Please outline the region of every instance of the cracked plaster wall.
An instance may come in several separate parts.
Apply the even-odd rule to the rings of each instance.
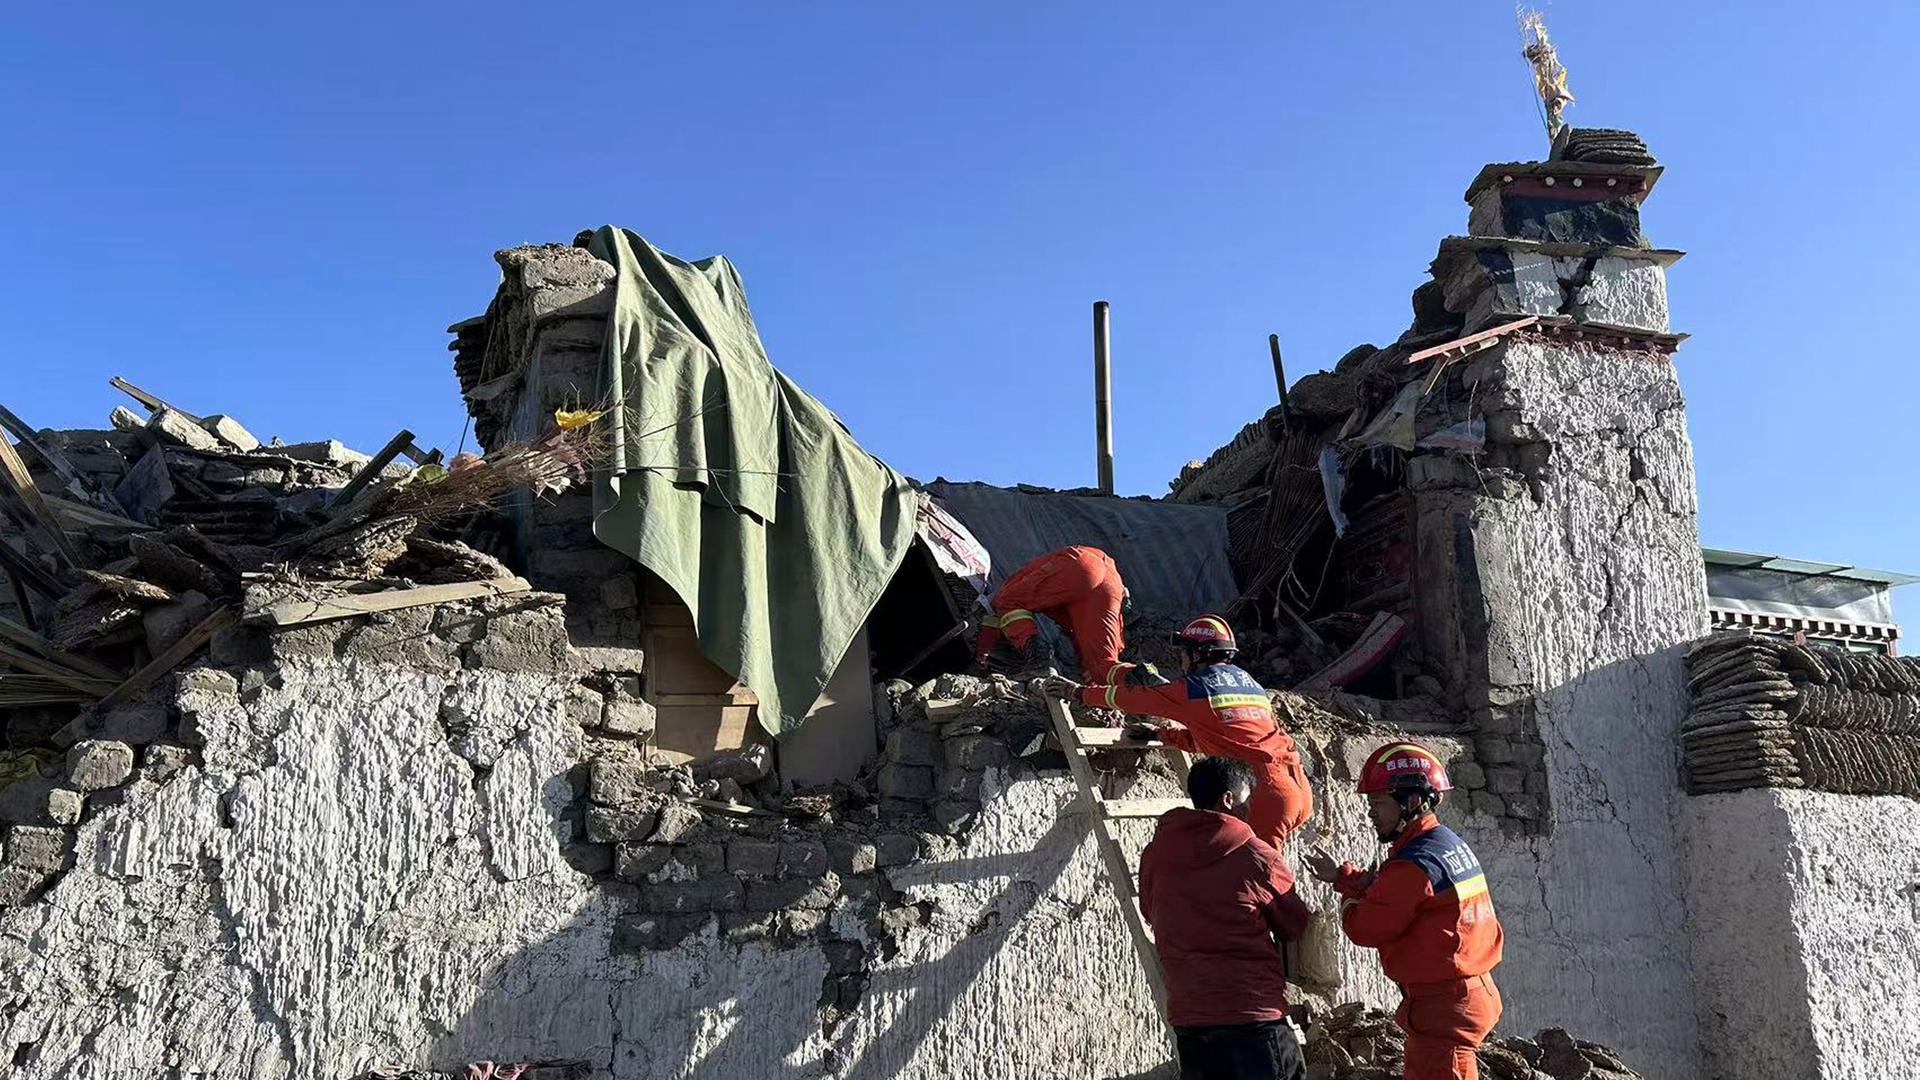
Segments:
[[[1545,782],[1539,827],[1468,836],[1487,869],[1507,937],[1506,961],[1496,974],[1506,995],[1506,1026],[1517,1031],[1564,1024],[1615,1048],[1650,1075],[1681,1080],[1701,1075],[1686,952],[1687,928],[1676,829],[1680,797],[1674,747],[1687,702],[1681,644],[1707,631],[1705,588],[1698,548],[1694,476],[1681,394],[1673,367],[1664,357],[1521,336],[1469,365],[1461,378],[1486,392],[1490,426],[1500,439],[1479,482],[1418,491],[1423,568],[1455,562],[1429,610],[1451,612],[1428,627],[1429,648],[1459,670],[1486,764],[1504,743],[1540,757],[1530,776]],[[1505,741],[1531,731],[1538,744]]]
[[[1753,1076],[1807,1076],[1827,1080],[1888,1080],[1913,1074],[1912,1049],[1920,1040],[1920,843],[1912,831],[1913,800],[1895,796],[1857,796],[1785,789],[1755,789],[1689,798],[1686,813],[1690,897],[1696,915],[1692,954],[1698,977],[1700,1026],[1709,1075],[1719,1080]]]
[[[123,1077],[349,1077],[376,1065],[444,1066],[477,1059],[584,1058],[606,1077],[1145,1075],[1171,1056],[1080,817],[1063,813],[1071,785],[1018,769],[988,771],[979,822],[950,858],[893,870],[895,887],[928,909],[927,923],[902,932],[897,953],[877,963],[857,1009],[826,1037],[816,1004],[829,963],[821,949],[731,944],[711,925],[672,950],[638,955],[614,949],[615,919],[629,911],[630,891],[592,883],[560,858],[582,734],[566,717],[566,678],[485,670],[431,672],[368,661],[291,659],[251,702],[218,689],[224,674],[190,682],[181,702],[205,737],[204,761],[163,784],[138,783],[79,829],[76,864],[37,904],[0,916],[0,1058],[23,1080]],[[852,898],[830,913],[844,937],[864,932]],[[465,718],[451,737],[440,717]]]

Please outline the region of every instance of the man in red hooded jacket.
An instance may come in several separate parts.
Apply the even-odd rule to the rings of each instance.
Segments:
[[[1354,944],[1379,949],[1383,969],[1404,997],[1394,1019],[1406,1033],[1405,1080],[1477,1080],[1477,1048],[1502,1015],[1502,1000],[1490,974],[1502,957],[1503,937],[1480,862],[1464,840],[1437,821],[1434,813],[1451,785],[1443,765],[1428,748],[1404,741],[1376,749],[1363,769],[1357,791],[1369,799],[1369,814],[1379,839],[1390,845],[1388,857],[1375,872],[1363,872],[1350,865],[1336,866],[1324,852],[1308,855],[1309,870],[1343,895],[1342,927]]]
[[[1256,836],[1245,821],[1253,790],[1253,772],[1242,760],[1209,756],[1191,766],[1187,787],[1194,809],[1178,808],[1163,814],[1140,862],[1140,910],[1152,929],[1167,992],[1168,1021],[1174,1030],[1183,1080],[1300,1080],[1306,1071],[1300,1044],[1287,1018],[1286,970],[1277,941],[1297,939],[1312,915],[1295,890],[1293,876],[1279,854]]]

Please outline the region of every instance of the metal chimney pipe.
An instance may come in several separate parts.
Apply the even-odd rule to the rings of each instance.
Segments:
[[[1109,303],[1101,299],[1093,304],[1095,406],[1098,488],[1104,494],[1114,494],[1111,399]]]

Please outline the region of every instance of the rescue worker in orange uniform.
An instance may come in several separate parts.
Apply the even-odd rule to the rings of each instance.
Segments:
[[[1113,559],[1098,547],[1070,546],[1039,556],[1010,575],[991,599],[992,615],[984,619],[976,647],[975,663],[983,667],[1002,636],[1025,655],[1028,670],[1037,674],[1049,667],[1035,620],[1036,614],[1044,614],[1071,637],[1081,664],[1082,678],[1093,682],[1114,678],[1123,670],[1119,657],[1125,646],[1123,612],[1129,598]]]
[[[1204,755],[1232,757],[1252,767],[1255,780],[1248,821],[1256,837],[1276,849],[1309,818],[1313,804],[1296,745],[1274,716],[1269,695],[1248,673],[1232,663],[1238,648],[1231,629],[1222,617],[1209,615],[1194,619],[1173,637],[1185,674],[1184,680],[1145,686],[1133,685],[1135,675],[1151,671],[1150,667],[1132,669],[1105,685],[1079,686],[1061,678],[1049,680],[1047,690],[1090,706],[1115,708],[1150,719],[1128,725],[1128,734],[1138,739],[1157,738],[1171,747]]]
[[[1429,749],[1411,742],[1384,745],[1368,758],[1356,789],[1369,800],[1369,815],[1381,841],[1390,845],[1387,860],[1374,872],[1362,872],[1349,864],[1337,865],[1323,852],[1309,853],[1306,862],[1313,876],[1332,885],[1343,896],[1342,927],[1354,944],[1379,950],[1384,971],[1403,993],[1394,1019],[1406,1033],[1405,1080],[1475,1080],[1478,1075],[1476,1050],[1502,1014],[1501,996],[1489,973],[1501,960],[1503,938],[1480,863],[1465,841],[1438,822],[1434,812],[1451,786],[1443,765]]]

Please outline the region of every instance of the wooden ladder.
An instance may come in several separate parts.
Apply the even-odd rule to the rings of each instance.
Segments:
[[[1110,824],[1115,820],[1157,818],[1169,810],[1191,805],[1186,799],[1108,799],[1101,792],[1098,774],[1088,756],[1090,751],[1132,749],[1164,752],[1184,785],[1188,764],[1187,754],[1158,741],[1127,738],[1122,729],[1075,726],[1066,701],[1043,694],[1058,742],[1067,761],[1083,807],[1088,811],[1096,843],[1161,1017],[1166,1015],[1166,988],[1151,934],[1139,906],[1137,878]]]

